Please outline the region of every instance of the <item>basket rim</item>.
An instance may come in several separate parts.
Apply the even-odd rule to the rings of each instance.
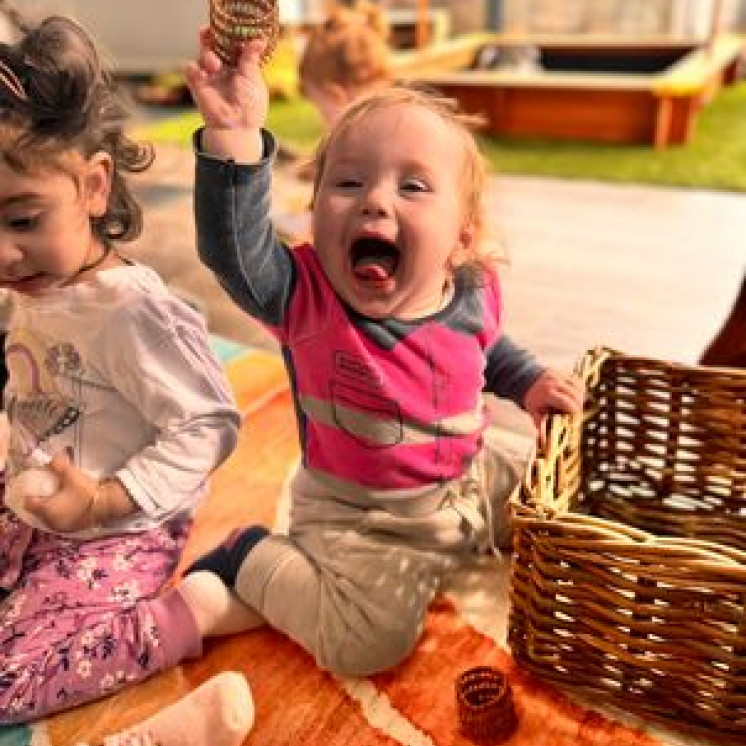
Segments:
[[[610,519],[581,514],[552,511],[543,506],[519,505],[515,506],[514,522],[517,528],[546,525],[571,527],[575,533],[574,538],[567,541],[583,539],[578,534],[586,534],[588,539],[594,539],[594,546],[611,551],[634,547],[638,554],[643,547],[652,555],[659,554],[669,557],[673,555],[694,560],[697,564],[708,565],[712,562],[717,563],[719,571],[723,569],[723,563],[734,570],[746,570],[746,551],[711,541],[681,537],[659,536]]]
[[[553,473],[555,459],[551,456],[563,449],[563,443],[580,432],[590,413],[585,410],[577,415],[554,413],[547,417],[538,445],[525,467],[522,478],[511,495],[510,500],[517,526],[525,526],[532,522],[551,521],[553,525],[571,526],[575,532],[585,530],[609,542],[609,549],[614,541],[621,542],[626,546],[649,547],[652,552],[679,552],[682,556],[707,564],[718,561],[721,570],[723,563],[734,570],[746,570],[746,551],[715,541],[704,539],[660,535],[607,518],[561,510],[541,502],[535,495],[537,485]],[[599,380],[602,365],[610,360],[620,360],[673,370],[716,378],[722,376],[735,377],[739,384],[746,381],[746,369],[704,366],[665,360],[644,355],[629,354],[607,346],[599,345],[589,349],[580,356],[573,370],[587,388]]]

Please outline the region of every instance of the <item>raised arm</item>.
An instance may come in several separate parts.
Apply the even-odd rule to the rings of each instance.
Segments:
[[[270,220],[271,166],[276,147],[274,139],[263,127],[266,118],[268,96],[259,66],[264,43],[258,40],[244,45],[236,67],[223,64],[212,49],[210,31],[206,29],[200,34],[200,57],[186,67],[187,81],[206,125],[195,137],[197,160],[195,183],[195,214],[198,251],[201,259],[215,274],[221,284],[240,307],[269,325],[279,326],[292,289],[294,273],[289,251],[278,239]]]

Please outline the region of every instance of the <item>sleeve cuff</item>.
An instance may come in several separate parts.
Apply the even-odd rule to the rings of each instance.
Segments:
[[[249,168],[261,165],[265,165],[268,161],[274,161],[277,151],[277,141],[273,134],[268,130],[262,128],[261,131],[263,147],[262,158],[257,164],[248,165],[244,163],[244,167]],[[202,147],[202,138],[205,127],[200,127],[193,133],[192,140],[192,148],[199,158],[220,162],[226,162],[226,159],[214,155],[204,151]]]

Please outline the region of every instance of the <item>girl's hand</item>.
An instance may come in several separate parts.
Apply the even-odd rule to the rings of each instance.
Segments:
[[[213,50],[212,34],[209,28],[203,28],[200,32],[200,52],[197,60],[187,64],[185,68],[186,81],[205,124],[203,144],[207,150],[221,156],[232,157],[245,163],[248,159],[245,152],[247,145],[254,146],[248,149],[252,155],[258,143],[259,153],[251,162],[261,159],[261,138],[260,131],[265,122],[268,110],[269,95],[259,65],[267,41],[260,39],[255,39],[243,44],[235,67],[224,64]]]
[[[98,486],[98,482],[73,465],[65,454],[57,454],[47,466],[59,479],[59,488],[53,495],[45,496],[30,495],[26,497],[25,508],[51,530],[63,533],[78,531],[92,527],[95,522],[92,507]]]
[[[576,414],[582,411],[584,396],[583,388],[579,380],[575,377],[562,374],[556,371],[547,370],[534,382],[525,395],[523,404],[524,408],[532,418],[539,432],[543,433],[543,424],[546,417],[553,413]]]

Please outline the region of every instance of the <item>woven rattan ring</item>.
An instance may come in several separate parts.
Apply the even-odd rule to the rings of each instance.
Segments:
[[[478,744],[499,744],[508,740],[517,729],[517,719],[513,701],[512,690],[504,674],[492,667],[480,666],[466,670],[457,679],[455,685],[457,708],[461,731],[466,737]]]
[[[274,50],[279,32],[279,21],[278,0],[210,0],[210,24],[216,53],[223,62],[230,65],[236,64],[240,44],[255,38],[265,38],[266,46],[262,56],[262,63],[266,62]]]

